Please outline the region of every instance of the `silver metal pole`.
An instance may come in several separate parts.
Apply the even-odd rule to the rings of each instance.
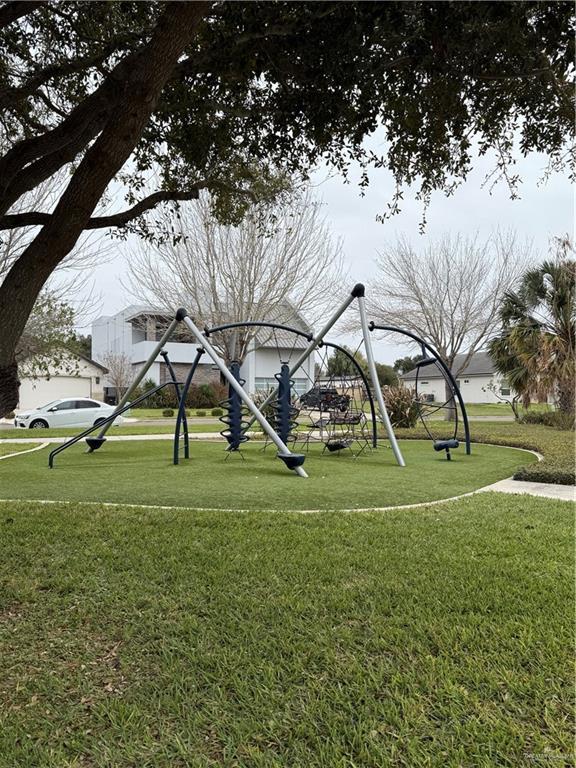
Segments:
[[[242,400],[253,415],[253,419],[257,420],[281,453],[287,456],[293,455],[287,446],[281,439],[252,400],[230,372],[218,355],[215,349],[194,323],[189,316],[185,315],[184,310],[180,309],[177,314],[187,326],[215,364],[229,384],[235,391]],[[308,476],[302,466],[297,466],[293,469],[300,477],[307,478]]]
[[[325,336],[340,318],[357,296],[364,292],[364,286],[361,284],[356,284],[351,293],[342,304],[330,318],[315,337],[311,340],[305,349],[290,368],[290,378],[300,368],[305,361],[319,345]],[[260,406],[262,410],[277,396],[277,388],[270,392],[270,393]],[[254,416],[249,422],[246,428],[247,429],[254,423]]]
[[[168,339],[179,322],[179,318],[174,318],[171,322],[142,368],[130,385],[128,389],[118,404],[115,410],[120,410],[128,401],[132,393],[140,383],[156,359]],[[98,438],[103,438],[113,422],[111,421],[102,428],[98,435]]]
[[[378,405],[381,420],[385,427],[387,435],[397,461],[400,466],[405,466],[405,462],[397,442],[387,411],[379,382],[375,365],[371,341],[366,312],[364,293],[358,296],[358,306],[369,372]]]

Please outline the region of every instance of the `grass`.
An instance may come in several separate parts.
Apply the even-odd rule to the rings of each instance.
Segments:
[[[137,408],[131,409],[128,413],[129,417],[143,420],[150,419],[163,419],[165,418],[176,419],[177,412],[177,408],[173,407],[174,416],[170,417],[163,416],[164,408]],[[193,409],[187,408],[188,417],[193,419],[200,418],[213,421],[218,418],[211,415],[212,408],[198,409]],[[204,416],[198,416],[198,413],[204,413]]]
[[[537,451],[544,456],[544,461],[537,464],[531,462],[517,469],[514,479],[538,482],[575,485],[575,436],[573,431],[560,430],[548,426],[516,423],[487,422],[482,424],[477,422],[470,427],[472,441],[513,446]],[[411,430],[397,430],[398,437],[410,437],[421,438],[426,434],[421,426]],[[441,434],[442,430],[435,426],[433,432],[435,437]],[[452,427],[446,426],[448,433],[452,434]]]
[[[15,429],[0,429],[0,440],[10,438],[37,438],[54,436],[65,437],[70,437],[79,433],[84,428],[61,428],[37,430],[13,428]],[[174,434],[174,421],[159,425],[133,424],[128,423],[113,427],[108,431],[108,435],[137,435],[160,434]],[[223,423],[206,420],[206,423],[200,421],[189,423],[189,433],[219,433],[224,427]]]
[[[477,416],[509,416],[512,420],[514,417],[510,405],[503,403],[466,403],[466,408],[468,415],[472,417]],[[555,407],[545,404],[533,403],[528,410],[519,405],[519,412],[522,414],[529,412],[534,412],[553,411]]]
[[[511,449],[478,446],[471,457],[456,451],[451,463],[433,451],[429,441],[404,441],[402,447],[407,464],[405,468],[398,467],[389,448],[383,447],[354,459],[351,455],[322,454],[316,445],[310,452],[304,465],[311,477],[303,479],[288,471],[270,447],[264,454],[261,443],[249,443],[241,455],[226,455],[223,443],[196,442],[191,445],[191,459],[175,467],[171,462],[171,444],[164,441],[109,442],[91,456],[84,453],[85,446],[75,446],[56,457],[54,470],[47,469],[48,450],[14,458],[9,468],[0,465],[0,497],[168,505],[226,509],[316,509],[372,507],[414,503],[445,498],[468,492],[511,475],[519,466],[536,458]]]
[[[572,766],[573,691],[571,657],[573,592],[572,505],[534,498],[486,494],[423,509],[368,514],[217,513],[10,503],[0,505],[3,556],[0,562],[0,760],[1,768],[213,768],[515,768],[537,764]]]
[[[19,452],[29,450],[40,443],[24,443],[20,444],[0,443],[0,457]]]

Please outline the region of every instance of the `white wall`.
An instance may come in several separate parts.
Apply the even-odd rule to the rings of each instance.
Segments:
[[[130,356],[132,344],[132,326],[125,321],[125,316],[131,313],[127,310],[112,316],[106,316],[98,318],[92,325],[91,357],[97,362],[104,364],[104,359],[108,354],[125,355]]]
[[[35,408],[56,399],[72,396],[81,397],[91,397],[103,401],[103,372],[98,368],[79,358],[71,376],[71,371],[68,367],[60,373],[57,369],[52,369],[50,378],[42,377],[36,379],[23,377],[20,386],[18,411]]]
[[[241,369],[241,375],[246,381],[245,389],[250,393],[254,393],[259,388],[269,388],[275,386],[275,374],[279,373],[283,361],[290,365],[294,363],[301,350],[285,350],[269,349],[261,347],[247,355]],[[313,353],[304,363],[301,368],[292,378],[298,391],[304,392],[310,389],[314,380],[314,367],[315,357]],[[262,387],[262,382],[257,380],[266,379],[266,386]]]
[[[502,383],[500,379],[486,375],[487,376],[479,376],[459,377],[458,382],[463,399],[465,403],[496,403],[501,402],[495,394],[487,389],[492,379],[499,388]],[[433,394],[435,401],[439,402],[444,401],[445,397],[444,390],[444,380],[436,378],[428,378],[422,374],[418,384],[418,391],[422,394]],[[408,386],[414,387],[414,382],[407,381]]]
[[[136,307],[132,306],[114,316],[99,317],[92,325],[92,358],[105,365],[105,359],[108,354],[123,354],[131,359],[135,371],[139,370],[153,351],[157,342],[144,340],[144,330],[134,328],[124,319],[133,315]],[[274,375],[280,371],[280,361],[283,357],[276,348],[259,348],[247,355],[240,374],[246,381],[246,390],[252,394],[256,389],[256,378],[264,378],[273,379]],[[169,342],[164,346],[172,363],[191,364],[195,358],[198,344],[194,343]],[[314,379],[314,370],[315,356],[313,353],[304,364],[301,371],[295,375],[294,380],[300,383],[300,389],[305,392],[312,386],[310,381]],[[146,376],[160,382],[159,366],[155,362]],[[301,350],[291,349],[283,351],[287,362],[294,361]],[[207,354],[202,361],[208,362]],[[111,386],[107,379],[106,386]],[[158,355],[157,361],[162,361]]]

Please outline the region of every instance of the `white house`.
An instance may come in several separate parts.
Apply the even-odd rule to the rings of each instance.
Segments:
[[[502,402],[496,394],[507,398],[514,394],[507,382],[495,369],[494,365],[487,351],[482,349],[473,355],[467,365],[458,376],[457,383],[465,403],[491,403]],[[433,364],[420,369],[418,377],[418,392],[424,395],[433,395],[435,401],[440,402],[445,399],[444,388],[444,380],[439,368]],[[414,386],[417,373],[415,369],[401,376],[403,382],[410,386]],[[452,370],[458,370],[465,356],[457,355]],[[493,385],[496,392],[491,389]]]
[[[95,361],[76,353],[70,353],[66,361],[59,366],[49,366],[47,375],[38,377],[31,377],[23,376],[20,385],[18,410],[29,410],[45,404],[56,399],[66,397],[88,397],[100,400],[104,399],[104,377],[107,373],[107,369]]]
[[[96,319],[92,326],[92,357],[104,365],[109,355],[122,355],[128,358],[136,375],[148,359],[167,325],[166,313],[151,306],[131,305],[117,314]],[[246,380],[245,389],[251,393],[277,385],[274,375],[280,371],[281,361],[294,362],[298,353],[307,343],[305,339],[284,331],[268,332],[263,331],[256,334],[241,368],[241,377]],[[182,381],[186,376],[195,357],[198,345],[186,331],[176,340],[168,341],[164,347],[174,368],[177,378]],[[310,356],[293,378],[295,391],[304,392],[311,388],[314,377],[314,355]],[[220,382],[219,371],[205,354],[194,376],[193,384]],[[164,383],[169,377],[166,365],[159,355],[146,375],[158,383]],[[308,333],[310,329],[300,315],[293,309],[291,321],[286,324]],[[105,395],[111,394],[111,381],[105,380]]]

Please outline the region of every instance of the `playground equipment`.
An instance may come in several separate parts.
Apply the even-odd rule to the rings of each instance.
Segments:
[[[409,332],[367,322],[364,285],[358,283],[316,335],[279,323],[255,321],[229,323],[201,330],[184,308],[180,308],[115,410],[102,424],[87,430],[58,446],[50,453],[49,466],[53,467],[55,456],[86,437],[87,454],[99,450],[106,441],[106,433],[118,415],[137,405],[166,386],[174,386],[179,403],[173,445],[173,463],[179,464],[183,445],[185,458],[189,458],[189,440],[185,401],[202,356],[208,356],[228,386],[228,396],[222,404],[224,410],[222,435],[226,438],[228,453],[238,452],[250,438],[253,425],[257,422],[265,436],[266,446],[275,445],[277,456],[289,470],[304,478],[308,476],[303,466],[310,443],[321,441],[325,451],[338,454],[345,451],[357,456],[367,449],[378,447],[377,418],[381,421],[398,466],[406,465],[392,427],[378,380],[371,342],[371,332],[375,330],[397,331],[422,345],[423,357],[419,365],[441,363],[430,346]],[[246,391],[238,360],[226,365],[212,342],[215,334],[248,328],[257,333],[267,333],[276,338],[282,334],[283,342],[276,345],[279,352],[279,369],[274,375],[275,385],[258,406]],[[326,341],[325,337],[353,302],[357,304],[367,365],[367,373],[361,368],[353,354],[339,345]],[[198,345],[196,355],[184,382],[178,382],[164,346],[180,323],[186,326]],[[159,355],[163,356],[171,379],[129,403],[133,393]],[[351,375],[339,382],[333,377],[323,381],[313,371],[327,367],[317,361],[326,357],[331,350],[342,354],[349,362]],[[462,398],[450,372],[445,370],[461,409],[466,435],[467,454],[470,450],[468,423]],[[458,447],[456,422],[454,437],[447,441],[435,441],[435,450],[445,450],[449,460],[450,449]],[[305,391],[296,393],[294,388],[296,373],[306,384]],[[422,409],[420,416],[428,434],[432,437]],[[304,414],[306,434],[300,434]]]
[[[415,392],[414,402],[418,409],[418,416],[427,434],[432,441],[435,452],[445,451],[447,460],[451,460],[450,450],[459,447],[458,433],[459,429],[459,410],[462,419],[464,434],[466,455],[471,455],[471,442],[468,418],[464,401],[456,381],[450,370],[430,344],[420,337],[410,331],[394,326],[381,325],[371,322],[368,327],[369,331],[381,331],[403,335],[409,338],[420,346],[422,356],[416,361]],[[441,374],[444,381],[445,391],[450,393],[445,400],[438,402],[428,402],[419,391],[420,374],[423,369],[434,365]],[[434,415],[440,415],[448,413],[454,417],[449,422],[452,429],[452,434],[449,438],[439,439],[434,434]],[[440,423],[446,425],[446,421]]]

